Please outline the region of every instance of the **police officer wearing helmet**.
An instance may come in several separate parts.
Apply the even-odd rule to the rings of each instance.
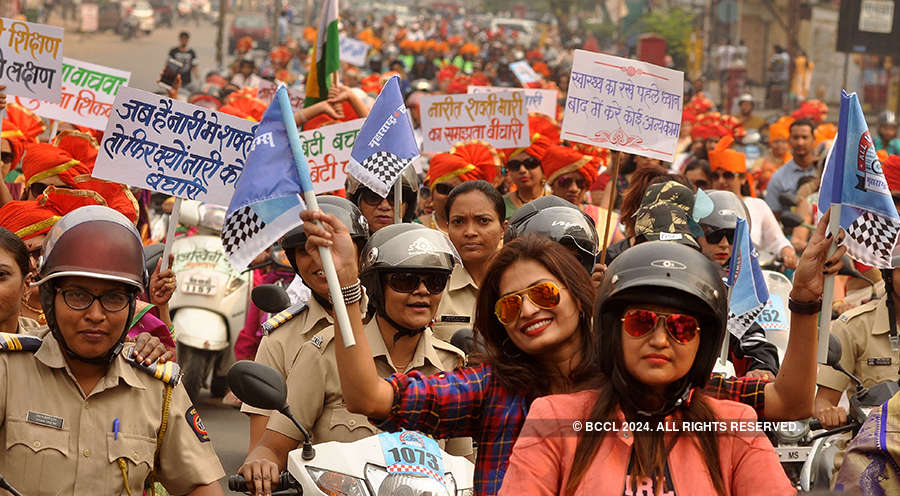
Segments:
[[[897,137],[897,121],[895,113],[889,110],[885,110],[879,114],[877,133],[874,137],[873,141],[877,151],[884,150],[890,155],[900,155],[900,138]]]
[[[37,283],[50,332],[13,352],[0,353],[0,375],[3,433],[8,447],[0,457],[0,472],[23,494],[141,494],[148,482],[160,481],[171,494],[223,494],[217,481],[224,473],[197,412],[179,381],[180,374],[175,363],[157,363],[147,367],[135,364],[131,346],[123,344],[135,306],[135,299],[147,279],[140,236],[127,218],[106,206],[81,207],[60,219],[48,234]]]
[[[704,255],[721,268],[721,277],[726,277],[738,218],[745,218],[749,224],[749,213],[741,199],[730,191],[711,191],[707,193],[713,204],[712,211],[698,221],[704,235],[698,240]],[[766,340],[765,332],[758,323],[753,323],[740,339],[730,335],[729,349],[731,353],[730,358],[735,366],[735,370],[738,375],[745,375],[772,380],[778,372],[779,364],[777,348]]]
[[[395,373],[417,371],[427,375],[453,369],[464,364],[464,352],[432,336],[430,326],[458,255],[444,233],[416,224],[398,224],[385,227],[372,235],[360,256],[360,278],[376,314],[364,327],[378,374],[385,378]],[[351,442],[379,432],[364,415],[350,413],[345,407],[335,355],[334,325],[320,332],[301,346],[299,354],[287,377],[288,401],[296,418],[308,429],[316,443],[331,441]],[[303,438],[298,429],[282,414],[274,412],[260,441],[249,454],[239,471],[249,480],[275,476],[286,467],[287,456]],[[447,450],[453,454],[468,455],[472,453],[471,440],[448,440]],[[341,288],[345,294],[355,293],[361,297],[361,288]]]
[[[302,224],[287,233],[280,243],[294,271],[311,291],[311,297],[308,302],[294,305],[272,317],[262,325],[264,334],[254,361],[276,368],[286,380],[289,371],[299,355],[301,345],[315,337],[320,332],[333,324],[333,311],[326,279],[322,268],[306,251],[306,235]],[[334,215],[347,226],[359,253],[369,237],[368,224],[359,209],[352,203],[344,198],[326,195],[318,197],[320,210]],[[256,444],[263,434],[271,412],[243,404],[240,410],[250,416],[250,449]],[[362,307],[366,308],[367,300],[364,295]]]
[[[394,223],[394,190],[392,186],[387,197],[383,197],[373,191],[351,175],[348,175],[346,184],[347,198],[359,208],[368,223],[370,231],[374,233],[386,226]],[[408,166],[402,172],[399,180],[402,181],[402,189],[401,218],[404,223],[411,222],[415,217],[419,183],[413,166]]]
[[[537,494],[542,481],[557,480],[567,494],[588,494],[600,483],[610,484],[609,494],[636,493],[638,486],[654,494],[696,493],[789,494],[791,487],[771,443],[761,431],[755,435],[733,429],[684,433],[678,437],[668,436],[662,422],[676,419],[696,421],[704,425],[738,420],[753,421],[757,418],[749,406],[715,399],[703,392],[725,337],[728,312],[727,291],[716,267],[694,248],[672,242],[650,241],[628,249],[611,263],[600,289],[593,321],[600,374],[590,390],[536,399],[532,404],[509,465],[500,494]],[[572,431],[572,419],[606,419],[631,422],[635,429],[618,428],[583,436],[559,433]]]

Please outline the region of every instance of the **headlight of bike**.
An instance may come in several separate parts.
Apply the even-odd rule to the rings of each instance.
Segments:
[[[224,295],[226,297],[233,293],[242,287],[244,280],[238,277],[231,277],[231,279],[229,280],[225,290]]]
[[[398,494],[445,496],[474,496],[472,490],[457,491],[455,480],[451,473],[447,472],[444,477],[445,485],[441,486],[439,482],[429,477],[409,474],[389,474],[385,468],[372,464],[367,464],[365,468],[365,476],[370,485],[377,496]]]
[[[808,423],[801,421],[792,421],[788,422],[779,422],[774,435],[780,444],[793,444],[801,440],[809,431]]]
[[[323,493],[331,495],[354,496],[368,496],[368,491],[366,487],[365,481],[345,474],[316,468],[307,466],[306,469],[317,486]]]

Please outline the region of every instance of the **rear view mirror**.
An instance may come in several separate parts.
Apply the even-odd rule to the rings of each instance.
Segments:
[[[253,361],[243,360],[234,364],[228,373],[227,377],[229,385],[233,393],[243,402],[253,407],[268,410],[280,410],[285,409],[287,390],[285,382],[281,375],[274,369],[265,365]]]
[[[276,314],[288,308],[291,304],[290,298],[286,291],[280,286],[273,284],[263,284],[253,288],[251,295],[251,299],[254,305],[265,312],[272,314]]]

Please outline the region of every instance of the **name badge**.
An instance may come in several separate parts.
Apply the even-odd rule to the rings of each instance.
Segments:
[[[464,315],[442,315],[440,320],[441,322],[456,323],[470,323],[470,316]]]
[[[867,365],[872,366],[890,366],[892,363],[892,357],[878,357],[876,358],[871,358],[867,359]]]
[[[28,411],[26,419],[28,423],[49,427],[61,430],[63,427],[64,420],[63,418],[32,411]]]

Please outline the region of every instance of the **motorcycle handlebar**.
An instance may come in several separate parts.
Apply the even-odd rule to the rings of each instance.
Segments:
[[[278,482],[272,485],[271,490],[274,493],[280,491],[285,491],[295,489],[299,489],[299,485],[290,473],[286,472],[282,472],[279,477]],[[235,474],[228,477],[228,487],[230,491],[241,492],[245,492],[249,490],[246,479],[240,474]]]
[[[814,431],[823,429],[824,428],[821,423],[818,419],[813,418],[809,423],[808,426],[810,430],[810,431]]]

